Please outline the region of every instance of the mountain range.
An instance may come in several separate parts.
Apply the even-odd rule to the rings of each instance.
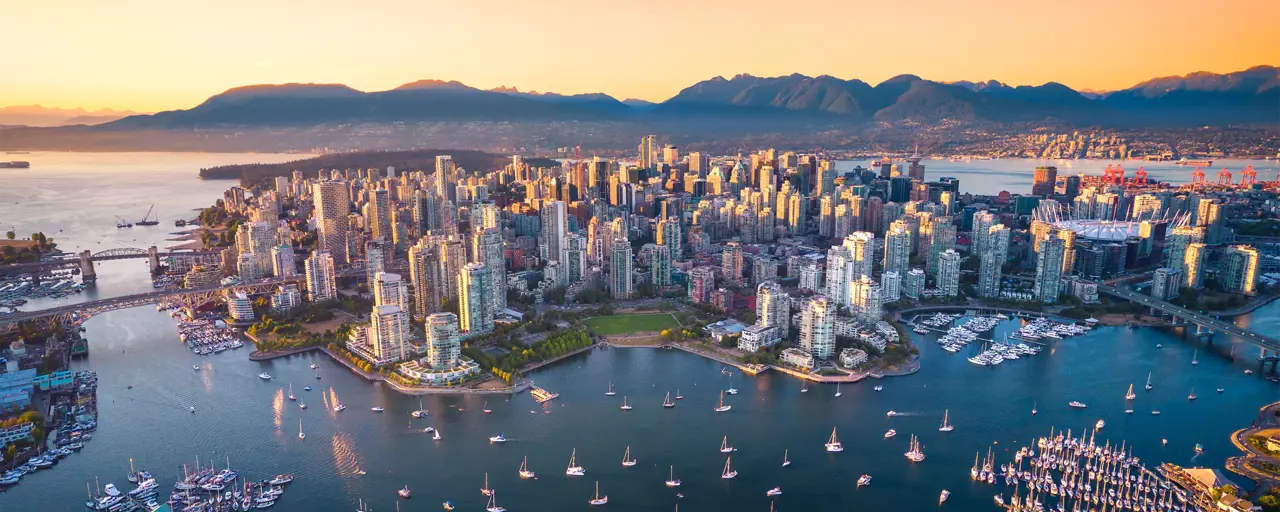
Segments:
[[[91,111],[81,108],[68,109],[48,107],[37,105],[16,106],[0,107],[0,125],[16,125],[42,127],[73,125],[92,125],[105,123],[140,113],[131,111],[120,111],[109,109]]]
[[[729,78],[717,77],[694,84],[659,104],[630,99],[622,101],[603,93],[568,95],[520,91],[514,88],[478,89],[455,81],[421,80],[385,91],[363,92],[341,84],[312,84],[254,85],[229,89],[190,109],[130,116],[90,128],[94,131],[144,131],[228,127],[301,127],[331,124],[436,121],[561,121],[664,120],[695,121],[708,118],[768,123],[786,119],[829,123],[898,122],[1051,122],[1090,126],[1192,126],[1246,123],[1280,123],[1280,67],[1258,66],[1239,72],[1220,74],[1202,72],[1152,79],[1119,91],[1083,93],[1053,82],[1037,86],[1012,86],[996,81],[944,83],[906,74],[872,85],[861,80],[796,74],[777,77],[760,77],[744,74]]]

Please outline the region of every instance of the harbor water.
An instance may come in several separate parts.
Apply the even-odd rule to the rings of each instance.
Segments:
[[[976,343],[953,355],[942,350],[931,335],[916,336],[923,368],[915,375],[843,386],[837,399],[834,386],[812,386],[802,394],[800,381],[774,373],[724,376],[718,363],[679,351],[601,348],[530,373],[532,380],[561,397],[540,406],[529,396],[423,396],[427,419],[410,418],[420,401],[365,381],[321,355],[301,355],[259,363],[246,360],[250,347],[199,357],[178,342],[174,320],[150,307],[106,313],[86,323],[91,355],[72,369],[94,369],[99,375],[100,426],[84,449],[0,494],[0,511],[82,511],[86,484],[113,482],[126,488],[129,460],[154,474],[166,491],[182,474],[182,464],[230,465],[248,478],[261,479],[288,472],[296,477],[274,511],[350,512],[362,498],[375,510],[432,511],[449,499],[461,510],[482,510],[486,498],[479,493],[486,472],[500,504],[513,512],[587,510],[597,479],[611,511],[664,511],[767,511],[773,499],[778,510],[916,510],[935,507],[940,490],[951,490],[944,510],[995,510],[991,497],[1006,488],[972,483],[968,473],[976,452],[996,451],[998,462],[1050,429],[1091,430],[1099,418],[1107,422],[1098,439],[1124,440],[1149,467],[1162,462],[1218,468],[1235,453],[1227,435],[1251,423],[1259,407],[1277,399],[1276,386],[1242,370],[1256,367],[1254,347],[1238,346],[1234,363],[1220,355],[1231,340],[1217,339],[1222,349],[1199,349],[1199,365],[1191,365],[1194,346],[1168,330],[1109,326],[1049,344],[1041,354],[985,368],[966,361],[982,348]],[[30,173],[47,172],[36,186],[21,177],[0,193],[0,219],[20,219],[19,233],[42,230],[70,248],[112,245],[142,236],[117,232],[112,215],[125,204],[107,197],[135,194],[119,183],[124,175],[149,191],[126,201],[133,203],[169,202],[146,245],[163,242],[180,211],[212,203],[231,182],[203,182],[194,177],[200,163],[177,158],[165,168],[82,174],[61,180],[33,154]],[[24,309],[150,290],[143,259],[100,263],[98,287],[80,296],[32,301]],[[1274,303],[1238,320],[1266,330],[1280,327],[1280,304]],[[717,450],[724,435],[738,451],[731,454],[737,479],[720,479],[726,456]],[[927,459],[913,464],[903,456],[912,433],[918,435]],[[587,475],[569,478],[563,471],[574,448]],[[733,386],[741,392],[725,398],[732,411],[713,412],[720,390]],[[831,455],[822,448],[835,426],[845,451]],[[660,407],[665,393],[678,390],[684,397],[673,410]],[[526,455],[537,480],[520,480],[516,471]],[[676,490],[663,486],[670,465],[684,484]],[[627,469],[620,464],[626,447],[640,463]],[[944,409],[956,430],[938,432]],[[1009,320],[994,331],[998,339],[1018,325]],[[1139,397],[1127,406],[1123,394],[1132,383]],[[871,485],[857,489],[855,482],[862,473],[873,476]],[[413,498],[400,501],[395,490],[409,485]],[[289,383],[306,410],[286,398]],[[239,155],[230,161],[258,161],[263,155]],[[440,442],[422,430],[429,425],[440,430]],[[487,438],[500,433],[509,441],[495,446]],[[780,486],[784,495],[771,499],[764,492]],[[1155,389],[1141,390],[1150,371]],[[1069,408],[1073,399],[1088,404],[1086,409]],[[634,410],[619,410],[624,395]],[[308,436],[297,439],[299,418]],[[793,464],[780,467],[786,449]],[[603,396],[611,382],[618,396]],[[1200,399],[1186,400],[1193,387]]]

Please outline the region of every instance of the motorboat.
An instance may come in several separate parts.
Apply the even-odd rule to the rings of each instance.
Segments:
[[[829,439],[828,443],[825,444],[825,448],[827,452],[839,452],[843,451],[842,443],[839,442],[837,437],[836,428],[833,427],[833,431]]]
[[[624,457],[622,462],[622,466],[627,467],[632,467],[637,464],[637,460],[631,457],[629,446],[628,445],[624,453]]]
[[[1031,411],[1031,413],[1033,416],[1037,414],[1037,403],[1035,402],[1033,402],[1033,407]]]
[[[304,391],[312,391],[312,387],[310,386],[306,386],[305,388],[304,386]]]
[[[489,437],[490,443],[505,443],[506,439],[504,434],[497,434],[499,435]]]
[[[566,470],[566,475],[571,476],[583,476],[585,473],[585,469],[576,463],[576,447],[571,454],[571,458],[568,466]]]
[[[1224,392],[1224,388],[1217,388],[1217,390],[1215,390],[1219,393],[1223,393]]]
[[[888,410],[887,416],[892,417],[897,415],[896,411],[890,410],[889,412]]]
[[[337,404],[339,405],[334,406],[333,410],[336,412],[340,412],[345,410],[346,406],[342,404]]]
[[[310,369],[314,369],[312,370],[318,369],[318,367],[314,362],[310,364]]]
[[[304,410],[307,409],[307,405],[304,403],[299,403],[299,408]]]
[[[940,506],[944,501],[946,501],[950,494],[948,490],[945,489],[941,491],[938,502]]]
[[[520,477],[524,479],[535,478],[536,474],[533,472],[528,470],[527,465],[527,455],[523,460],[518,473]]]
[[[682,484],[680,480],[674,479],[673,466],[669,466],[669,478],[665,482],[666,487],[678,487]]]
[[[597,480],[596,482],[595,491],[595,497],[588,502],[589,504],[594,506],[603,505],[607,503],[608,499],[607,495],[602,497],[599,493],[599,485]]]
[[[897,434],[895,429],[890,429],[884,434],[884,438],[886,439],[894,437]]]
[[[883,386],[882,385],[878,385],[873,388],[875,390],[873,391],[879,392],[883,390]]]
[[[442,504],[443,510],[450,511],[454,510],[454,507],[450,501],[444,501]]]
[[[1100,430],[1105,427],[1105,422],[1101,419],[1100,419],[1096,422],[1095,426],[1095,430]]]
[[[783,493],[782,492],[779,486],[774,488],[770,489],[766,492],[766,496],[772,497],[775,496],[779,496]]]
[[[1154,416],[1159,416],[1160,414],[1160,410],[1158,409],[1152,409],[1151,411],[1151,415]]]
[[[721,477],[723,479],[731,479],[737,476],[738,472],[734,470],[732,470],[730,460],[731,456],[726,457],[726,463],[723,471]]]
[[[287,484],[292,482],[294,478],[292,474],[279,474],[269,481],[267,482],[271,485],[279,486]]]
[[[258,373],[258,377],[263,380],[269,380],[273,377],[269,374],[264,372],[259,374]]]
[[[200,366],[196,365],[194,365],[193,364],[192,369],[197,371],[200,370]]]
[[[1069,406],[1075,408],[1085,408],[1088,406],[1087,405],[1081,402],[1077,401],[1071,401],[1070,403],[1069,401]]]
[[[857,487],[865,486],[870,484],[872,477],[867,474],[862,474],[857,481]]]
[[[411,497],[411,492],[408,486],[406,486],[396,492],[402,498],[407,499]]]
[[[382,407],[372,407],[371,410],[373,412],[383,412],[385,409]]]

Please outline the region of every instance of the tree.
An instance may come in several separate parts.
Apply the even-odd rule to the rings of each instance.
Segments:
[[[6,232],[6,236],[8,240],[14,240],[16,237],[16,233],[11,230]]]

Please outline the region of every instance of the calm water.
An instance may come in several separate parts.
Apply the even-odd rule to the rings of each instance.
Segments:
[[[1035,167],[1046,165],[1056,166],[1060,177],[1082,173],[1101,176],[1108,165],[1122,165],[1128,177],[1132,177],[1139,167],[1145,168],[1149,178],[1174,184],[1191,183],[1194,167],[1180,166],[1173,162],[1145,162],[1141,161],[1002,159],[997,160],[977,160],[969,162],[954,162],[943,160],[922,160],[926,168],[926,179],[933,180],[946,176],[956,177],[960,180],[962,193],[995,195],[1002,191],[1013,193],[1029,193]],[[1209,180],[1216,183],[1218,171],[1225,167],[1233,173],[1233,182],[1239,182],[1241,172],[1247,166],[1253,166],[1258,175],[1257,181],[1268,181],[1274,179],[1280,169],[1280,161],[1266,160],[1214,159],[1214,167],[1204,169]],[[872,160],[862,161],[839,161],[836,168],[842,171],[852,170],[856,166],[870,167]]]
[[[767,488],[782,486],[777,510],[932,508],[942,487],[952,491],[947,510],[992,510],[993,486],[971,484],[967,474],[975,452],[1017,447],[1055,426],[1080,431],[1106,419],[1102,437],[1127,441],[1149,465],[1163,461],[1220,468],[1233,449],[1226,435],[1251,421],[1258,406],[1276,399],[1276,386],[1242,372],[1257,351],[1240,347],[1237,365],[1201,350],[1199,366],[1190,365],[1193,347],[1166,331],[1107,327],[1051,345],[1053,350],[991,368],[973,366],[964,359],[979,347],[949,355],[930,340],[921,343],[923,370],[913,376],[882,381],[884,392],[873,392],[871,383],[843,387],[840,399],[829,386],[801,394],[798,381],[777,375],[721,377],[719,364],[675,350],[621,349],[593,352],[533,373],[531,378],[562,396],[543,408],[526,394],[490,399],[491,415],[483,415],[484,397],[424,397],[430,419],[409,420],[419,401],[363,381],[323,357],[316,360],[322,380],[315,380],[308,355],[257,364],[246,360],[248,348],[207,357],[196,356],[178,343],[172,319],[147,307],[100,315],[86,324],[92,355],[75,366],[100,372],[101,427],[82,452],[0,494],[0,510],[81,510],[83,486],[95,478],[123,485],[129,458],[157,475],[166,490],[196,458],[234,467],[253,479],[291,471],[299,477],[274,511],[349,512],[362,497],[380,512],[394,510],[395,490],[408,483],[415,497],[400,506],[405,512],[435,510],[447,498],[464,510],[482,510],[484,498],[477,492],[486,470],[502,504],[514,512],[585,510],[597,478],[612,510],[672,510],[677,498],[662,484],[669,464],[684,482],[682,511],[768,510]],[[160,155],[169,163],[135,167],[120,161],[111,174],[86,168],[47,171],[0,190],[0,217],[50,232],[62,228],[68,240],[115,242],[119,235],[109,215],[123,203],[165,201],[174,212],[212,202],[229,183],[195,180],[199,155]],[[144,262],[120,261],[100,265],[99,296],[149,290]],[[1239,320],[1263,329],[1280,327],[1280,303]],[[718,478],[725,459],[716,449],[725,434],[739,450],[733,457],[736,480]],[[919,434],[928,459],[913,465],[902,456],[911,433]],[[741,390],[728,413],[713,413],[718,390],[731,384]],[[847,451],[831,456],[822,447],[832,427],[838,427]],[[574,447],[588,476],[570,479],[562,472]],[[1123,393],[1131,382],[1138,388],[1134,415],[1124,415]],[[515,471],[526,454],[540,480],[520,481]],[[685,397],[673,411],[659,407],[664,393],[678,388]],[[151,189],[141,196],[117,186],[123,174]],[[283,397],[291,381],[296,395],[311,407],[304,411]],[[957,430],[946,434],[936,431],[946,408]],[[619,463],[628,444],[640,465],[624,469]],[[437,443],[420,430],[428,424],[440,428],[444,439]],[[875,477],[871,486],[855,490],[855,479],[865,472]],[[491,446],[486,437],[502,432],[510,442]],[[1154,391],[1140,389],[1148,371],[1154,373]],[[297,420],[303,420],[308,440],[296,439]],[[330,409],[335,397],[350,408],[339,414]],[[791,468],[780,468],[783,449],[790,449]],[[221,158],[255,161],[263,155],[229,155]],[[1193,461],[1194,444],[1203,443],[1207,452]],[[1068,408],[1070,399],[1089,403],[1086,410]],[[619,411],[622,394],[636,409]],[[264,370],[276,377],[268,383],[255,377]],[[889,427],[900,432],[893,440],[881,438]],[[620,396],[602,396],[610,381]],[[1201,399],[1185,400],[1193,386]],[[907,415],[887,418],[888,409]]]

